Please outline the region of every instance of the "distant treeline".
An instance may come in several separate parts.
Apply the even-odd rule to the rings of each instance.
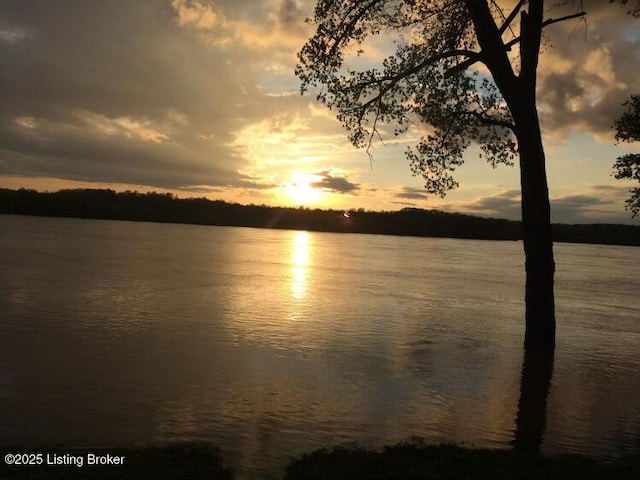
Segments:
[[[41,192],[23,189],[16,190],[0,189],[0,214],[13,214],[138,221],[306,230],[334,232],[498,240],[520,240],[522,235],[520,222],[413,208],[405,208],[399,211],[381,212],[366,211],[362,209],[345,211],[300,208],[270,207],[263,205],[244,205],[200,198],[179,199],[172,194],[127,192],[117,193],[113,190],[95,189],[77,189],[54,192]],[[583,224],[575,225],[553,224],[554,241],[566,242],[640,246],[640,226],[609,224]]]

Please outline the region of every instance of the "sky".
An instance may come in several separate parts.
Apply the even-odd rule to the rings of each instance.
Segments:
[[[512,219],[520,219],[519,168],[503,166],[494,169],[480,158],[473,145],[465,155],[465,164],[454,174],[461,187],[442,198],[426,194],[422,178],[413,176],[403,151],[419,139],[415,128],[402,137],[375,145],[371,159],[365,151],[353,147],[336,117],[311,95],[300,95],[300,81],[294,74],[298,51],[314,31],[304,19],[313,15],[314,0],[2,0],[0,10],[0,187],[50,190],[81,188],[170,192],[180,197],[204,197],[241,203],[340,209],[397,210],[408,206]],[[553,221],[568,223],[610,222],[640,224],[623,206],[633,184],[612,178],[612,166],[617,156],[640,151],[639,144],[615,144],[613,122],[624,110],[623,103],[631,93],[640,93],[640,21],[625,14],[625,9],[603,0],[585,0],[586,20],[574,20],[549,26],[539,67],[538,102],[546,152]],[[382,61],[385,48],[375,48],[365,53],[372,65]],[[555,18],[568,11],[549,7],[548,16]]]

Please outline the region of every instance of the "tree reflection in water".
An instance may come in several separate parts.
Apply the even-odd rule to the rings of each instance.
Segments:
[[[546,418],[547,400],[552,378],[554,359],[554,352],[550,352],[527,349],[524,354],[521,381],[520,396],[516,421],[516,428],[512,444],[515,450],[535,454],[539,453],[546,425]]]

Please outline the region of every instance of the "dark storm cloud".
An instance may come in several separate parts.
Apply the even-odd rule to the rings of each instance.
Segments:
[[[360,185],[349,181],[344,177],[334,176],[328,171],[321,171],[314,174],[323,177],[320,181],[311,183],[310,185],[315,188],[321,188],[336,193],[350,193],[360,189]]]

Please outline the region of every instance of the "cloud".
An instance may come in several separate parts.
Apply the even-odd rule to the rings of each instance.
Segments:
[[[48,0],[44,2],[0,1],[0,175],[63,179],[90,184],[97,182],[227,194],[226,198],[279,201],[277,184],[285,183],[293,171],[320,172],[315,186],[340,195],[326,195],[337,203],[362,202],[364,207],[387,208],[393,201],[424,203],[427,197],[423,189],[394,186],[412,184],[408,165],[396,166],[405,146],[429,131],[419,124],[400,140],[391,139],[376,152],[375,172],[371,173],[365,152],[353,149],[334,113],[298,93],[300,83],[293,73],[297,52],[311,32],[303,17],[311,15],[315,0],[163,0],[129,1]],[[617,7],[593,0],[584,2],[589,13],[587,41],[578,21],[549,27],[551,44],[540,63],[540,111],[546,135],[565,136],[577,129],[603,137],[612,136],[611,123],[624,108],[620,105],[631,91],[640,91],[637,25]],[[519,215],[516,199],[498,195],[463,204],[469,211]],[[366,46],[373,48],[359,61],[379,67],[381,57],[394,47],[381,35]],[[573,198],[575,212],[613,207]],[[374,194],[363,179],[381,174],[380,191]],[[586,187],[575,195],[596,196],[597,191]],[[627,188],[621,188],[621,198],[627,196]]]
[[[169,136],[154,126],[152,121],[146,120],[139,120],[124,116],[115,118],[109,118],[103,115],[83,110],[77,110],[73,114],[91,128],[100,134],[109,135],[120,135],[130,139],[134,138],[155,143],[162,143],[169,140]]]
[[[11,28],[7,29],[0,27],[0,42],[5,42],[13,44],[17,43],[27,37],[27,33],[23,30],[19,28]]]
[[[245,33],[235,29],[256,20],[255,29],[269,29],[276,37],[279,31],[292,30],[301,13],[296,2],[261,2],[261,12],[272,11],[277,24],[269,26],[267,17],[259,21],[247,16],[255,2],[236,3],[172,0],[88,2],[83,0],[51,0],[37,7],[15,0],[0,2],[0,78],[3,86],[0,90],[0,174],[58,178],[81,181],[117,183],[191,189],[194,184],[214,188],[262,189],[270,183],[246,171],[256,161],[238,141],[238,134],[249,125],[259,125],[277,113],[282,118],[308,110],[308,100],[297,96],[269,96],[259,85],[263,62],[272,58],[244,43],[229,48],[211,46],[194,38],[192,31]],[[290,143],[297,141],[281,124],[281,139]]]
[[[300,20],[305,18],[304,15],[295,0],[282,0],[279,8],[278,15],[280,23],[284,25],[288,25],[294,28],[298,26]]]
[[[345,194],[354,192],[360,189],[360,185],[349,181],[344,177],[336,176],[332,175],[330,171],[322,171],[313,174],[321,177],[321,180],[311,183],[310,185],[315,188],[320,188],[335,193]]]
[[[465,204],[461,206],[463,210],[470,213],[499,218],[516,219],[520,219],[520,190],[506,190],[493,195],[478,198],[471,202]]]
[[[310,29],[304,22],[305,14],[295,0],[266,1],[258,2],[239,1],[235,2],[215,2],[204,0],[172,0],[171,5],[176,13],[176,22],[179,26],[195,30],[200,40],[207,44],[215,46],[236,46],[241,45],[262,51],[275,48],[289,50],[298,46],[310,34]]]
[[[637,34],[637,20],[622,14],[621,9],[606,2],[594,0],[584,0],[584,7],[587,14],[585,20],[575,20],[552,25],[546,31],[551,45],[542,52],[540,60],[538,97],[541,123],[546,135],[566,139],[573,129],[595,135],[601,141],[611,142],[613,138],[612,123],[623,111],[622,104],[631,93],[640,91],[640,78],[637,74],[640,69],[640,57],[637,53],[640,46],[640,38]]]
[[[177,23],[181,26],[192,26],[198,29],[205,30],[210,30],[224,27],[228,23],[225,17],[211,5],[192,0],[172,0],[171,5],[177,13]]]
[[[413,202],[401,201],[392,201],[391,203],[395,205],[400,205],[404,207],[418,207],[418,204]]]
[[[406,186],[402,188],[401,192],[393,194],[395,198],[415,200],[419,199],[420,200],[427,200],[429,197],[424,188],[420,188],[408,187]]]
[[[560,223],[592,223],[605,222],[630,223],[630,216],[625,213],[621,204],[627,195],[626,189],[605,185],[600,185],[592,187],[583,193],[566,195],[555,197],[551,199],[552,221]]]
[[[553,196],[551,200],[551,217],[553,223],[632,223],[630,216],[624,209],[624,201],[628,196],[628,190],[623,187],[608,185],[596,185],[590,187],[586,187],[578,193]],[[491,195],[480,197],[468,202],[461,202],[454,205],[445,205],[444,209],[458,211],[476,215],[514,220],[521,220],[520,190],[507,190]]]

